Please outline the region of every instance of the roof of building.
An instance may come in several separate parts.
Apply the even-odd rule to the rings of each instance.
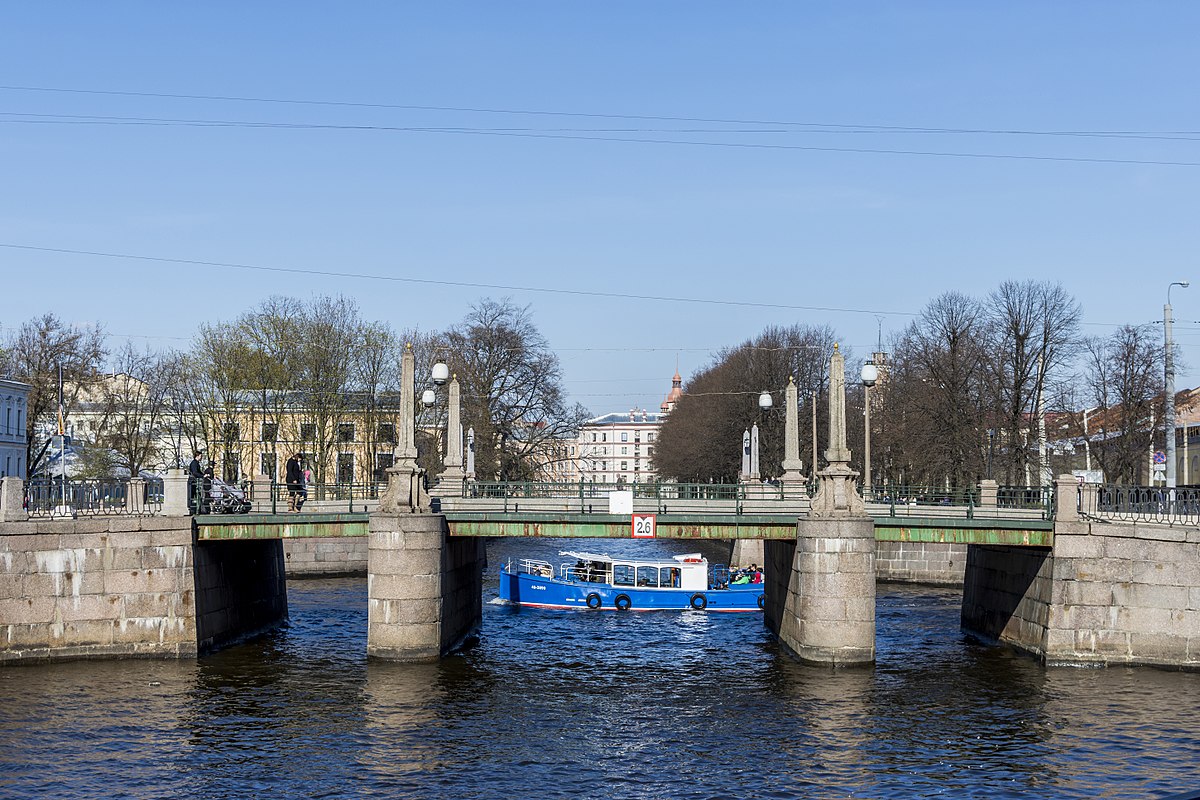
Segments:
[[[625,412],[612,412],[589,419],[584,423],[584,427],[591,426],[627,424],[639,424],[656,425],[661,422],[664,415],[657,412],[650,412],[640,409],[637,409]]]

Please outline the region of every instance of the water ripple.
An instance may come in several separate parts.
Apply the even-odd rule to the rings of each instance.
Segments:
[[[782,654],[756,615],[711,615],[694,611],[635,614],[537,611],[486,604],[479,645],[436,665],[399,665],[365,658],[365,580],[294,581],[289,588],[290,626],[268,637],[191,663],[126,661],[11,667],[0,672],[0,798],[235,798],[255,797],[544,798],[861,798],[1154,797],[1198,785],[1200,675],[1144,669],[1044,669],[1027,657],[966,639],[959,631],[957,593],[880,585],[876,667],[835,671],[797,664]],[[490,564],[525,555],[557,560],[557,550],[575,544],[542,540],[489,544]],[[612,548],[694,551],[694,543],[617,543]],[[494,597],[497,581],[491,573],[484,594]]]

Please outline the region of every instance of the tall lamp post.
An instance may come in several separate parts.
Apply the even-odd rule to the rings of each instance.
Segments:
[[[1176,488],[1175,424],[1175,382],[1172,328],[1172,309],[1170,301],[1170,289],[1177,285],[1183,288],[1188,288],[1190,282],[1185,280],[1169,283],[1167,294],[1167,302],[1164,307],[1164,329],[1165,351],[1164,358],[1165,370],[1165,430],[1167,463],[1166,464],[1166,488]]]
[[[864,497],[871,491],[872,483],[871,475],[870,446],[871,427],[870,422],[870,388],[876,384],[878,377],[878,370],[873,362],[867,361],[861,369],[860,378],[864,388],[864,477],[863,481]]]
[[[753,481],[761,480],[759,457],[759,428],[756,421],[751,430],[751,451],[750,476]],[[769,391],[762,391],[758,397],[759,418],[773,407],[773,399]]]

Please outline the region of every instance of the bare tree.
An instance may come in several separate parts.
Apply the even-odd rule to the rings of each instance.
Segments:
[[[1136,483],[1142,476],[1155,431],[1154,419],[1162,419],[1164,382],[1162,368],[1164,346],[1149,326],[1123,326],[1106,339],[1094,338],[1085,341],[1085,384],[1092,402],[1099,407],[1088,428],[1089,447],[1109,482]]]
[[[562,384],[558,359],[535,326],[529,308],[517,306],[507,299],[496,301],[486,299],[474,306],[463,322],[445,334],[453,371],[459,375],[463,388],[463,424],[474,427],[476,435],[476,471],[481,477],[505,480],[530,479],[536,474],[538,455],[556,440],[576,433],[588,415],[580,405],[568,406]]]
[[[357,306],[351,299],[340,297],[318,297],[305,310],[298,328],[299,339],[294,363],[296,396],[300,409],[301,424],[310,426],[312,450],[309,456],[316,483],[328,482],[328,470],[337,442],[337,426],[347,416],[351,403],[348,395],[351,385],[355,344],[359,339],[361,323]]]
[[[398,365],[401,347],[394,332],[382,322],[363,323],[353,365],[352,383],[355,389],[356,418],[362,429],[366,457],[358,470],[363,482],[381,481],[385,479],[375,462],[376,454],[381,448],[393,449],[397,440],[397,432],[400,376]]]
[[[982,327],[984,311],[976,300],[956,292],[948,292],[932,300],[896,341],[887,384],[887,401],[882,408],[885,434],[879,438],[879,448],[887,457],[881,468],[891,481],[956,486],[974,485],[983,471],[987,442],[984,428],[985,344]]]
[[[61,365],[65,396],[62,401],[68,414],[81,393],[90,386],[106,353],[105,336],[100,326],[86,327],[67,325],[52,314],[46,314],[22,324],[9,345],[5,370],[8,376],[31,385],[26,422],[27,446],[27,475],[34,476],[41,467],[51,431],[56,430],[55,418],[57,413],[59,369]]]
[[[284,422],[289,405],[294,399],[294,380],[301,351],[304,310],[302,304],[293,298],[271,297],[240,317],[234,325],[234,332],[246,344],[246,356],[240,380],[251,403],[250,431],[242,432],[243,438],[255,437],[262,442],[266,464],[252,465],[253,473],[268,472],[273,480],[280,478],[279,469],[290,453],[281,457],[278,449],[282,436],[294,432],[285,430]]]
[[[171,424],[170,393],[178,377],[171,371],[175,361],[170,354],[159,354],[138,350],[128,343],[115,357],[112,374],[96,382],[94,390],[101,414],[93,444],[113,453],[113,467],[137,477],[143,469],[161,464],[165,440],[169,438]]]
[[[1058,284],[1031,281],[1021,282],[1004,282],[987,299],[989,389],[1003,446],[997,455],[1000,469],[1008,482],[1023,480],[1031,464],[1036,463],[1036,453],[1031,445],[1037,441],[1039,419],[1045,410],[1043,397],[1048,386],[1063,379],[1077,350],[1081,311],[1078,303]]]
[[[652,460],[655,470],[661,477],[684,481],[736,482],[740,471],[742,433],[756,423],[760,428],[760,472],[764,478],[780,474],[784,454],[785,392],[789,378],[794,378],[800,393],[800,403],[811,411],[812,397],[827,385],[826,364],[837,337],[830,327],[798,326],[768,328],[756,338],[717,353],[712,364],[688,381],[682,398],[661,427]],[[801,456],[812,447],[810,427],[800,424]],[[758,395],[765,390],[771,393],[774,404],[765,414],[759,410]]]

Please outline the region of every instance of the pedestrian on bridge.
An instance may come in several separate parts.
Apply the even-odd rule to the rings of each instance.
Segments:
[[[289,512],[299,512],[305,499],[304,474],[301,463],[301,453],[296,453],[287,461],[285,478],[288,492]]]

